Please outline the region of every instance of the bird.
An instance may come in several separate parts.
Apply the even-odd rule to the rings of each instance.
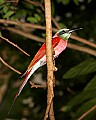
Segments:
[[[24,79],[21,84],[14,98],[12,106],[11,105],[10,109],[8,113],[9,115],[9,112],[10,112],[13,105],[17,98],[20,94],[27,82],[33,73],[40,67],[46,64],[46,43],[44,43],[38,51],[30,63],[27,69],[23,75],[21,76],[25,76]],[[72,32],[78,30],[83,29],[81,28],[65,29],[66,28],[58,30],[56,34],[52,37],[52,46],[54,50],[55,54],[53,55],[54,59],[58,57],[59,55],[60,54],[65,50],[67,46],[68,40]]]

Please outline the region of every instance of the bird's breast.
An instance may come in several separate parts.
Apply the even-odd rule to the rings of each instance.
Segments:
[[[55,58],[59,56],[58,55],[66,49],[67,45],[67,41],[65,40],[63,40],[61,39],[57,46],[54,48],[55,52],[55,56],[54,54]]]

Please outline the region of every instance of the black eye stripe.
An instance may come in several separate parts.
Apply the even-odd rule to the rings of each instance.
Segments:
[[[62,32],[65,33],[67,32],[63,30]]]
[[[67,33],[63,30],[57,34],[59,35],[59,36],[65,33]]]

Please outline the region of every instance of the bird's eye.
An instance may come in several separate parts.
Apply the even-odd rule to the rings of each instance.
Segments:
[[[63,30],[62,32],[63,34],[67,32]]]
[[[66,33],[66,31],[64,30],[62,30],[61,33],[62,34]]]
[[[67,32],[63,30],[58,33],[59,36]]]

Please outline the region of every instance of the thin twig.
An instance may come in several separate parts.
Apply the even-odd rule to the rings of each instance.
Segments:
[[[57,21],[52,17],[52,21],[57,28],[57,29],[61,29]]]
[[[31,81],[30,80],[31,88],[46,88],[48,86],[46,85],[37,85]]]
[[[77,36],[71,35],[70,38],[72,39],[80,42],[90,46],[96,48],[96,44],[89,41],[85,39],[81,38]]]
[[[91,55],[92,55],[96,56],[96,50],[92,50],[92,49],[85,47],[84,47],[70,43],[68,43],[68,48],[69,48],[80,51],[87,53]]]
[[[27,33],[14,28],[8,28],[10,27],[6,28],[3,29],[6,29],[10,31],[23,36],[31,39],[37,41],[44,42],[45,40],[45,39],[38,37],[34,35],[30,34]],[[96,56],[96,51],[86,47],[84,47],[77,45],[69,43],[68,44],[68,48],[74,49],[80,51],[90,54]],[[28,34],[28,35],[27,36],[27,34]],[[75,47],[76,47],[76,48],[75,49]]]
[[[5,2],[18,2],[20,0],[5,0]]]
[[[9,65],[0,57],[0,61],[6,66],[15,72],[19,74],[23,74],[11,66]]]
[[[33,28],[31,29],[35,28],[34,29],[46,30],[46,27],[44,26],[39,25],[30,23],[23,22],[17,21],[8,20],[4,19],[0,19],[0,24],[5,24],[14,25],[18,26],[23,29],[24,27],[24,29],[27,28]],[[57,32],[59,30],[55,28],[51,29],[55,32]]]
[[[0,23],[3,24],[16,25],[22,27],[22,26],[25,27],[38,29],[45,30],[46,29],[45,26],[38,25],[30,23],[23,22],[17,21],[8,20],[4,19],[0,19]]]
[[[0,23],[6,24],[10,24],[14,25],[21,26],[25,27],[38,29],[45,30],[45,26],[38,25],[34,24],[30,23],[32,24],[29,23],[17,21],[18,22],[9,20],[1,19],[0,18]],[[71,35],[70,38],[85,44],[90,46],[96,48],[96,44],[87,40],[77,36]],[[58,29],[54,28],[53,29],[54,33],[55,32],[59,31],[57,30],[61,28],[60,27],[59,25],[53,17],[52,20],[55,25]]]
[[[36,6],[40,6],[44,12],[44,8],[41,2],[35,2],[37,1],[33,2],[35,1],[25,0],[27,2]]]
[[[31,56],[23,50],[18,46],[16,45],[18,44],[15,44],[4,37],[0,36],[1,39],[4,40],[15,47],[28,56]]]
[[[5,28],[3,29],[5,29],[15,33],[23,36],[27,38],[32,39],[39,42],[43,42],[45,41],[41,38],[36,36],[29,33],[27,33],[23,31],[13,28],[9,27]]]
[[[78,120],[81,120],[85,117],[91,112],[96,109],[96,105],[95,105],[87,111],[80,117],[79,116]]]
[[[8,28],[10,27],[7,28],[3,28],[9,30],[10,31],[23,36],[31,39],[37,41],[44,42],[45,40],[46,39],[42,38],[36,36],[29,33],[24,32],[14,28]],[[68,46],[68,48],[80,51],[84,52],[91,55],[96,56],[96,51],[92,49],[85,47],[80,46],[75,44],[69,43],[68,44],[67,48]],[[27,36],[27,34],[28,34],[28,35]]]

